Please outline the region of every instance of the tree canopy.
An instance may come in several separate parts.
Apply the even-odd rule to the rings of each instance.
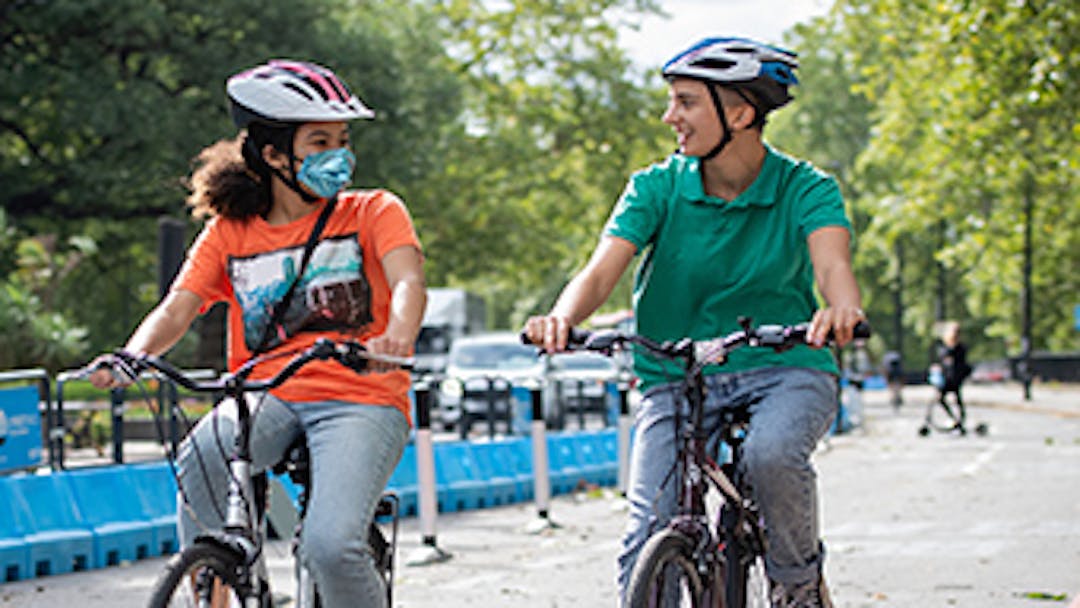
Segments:
[[[660,10],[655,0],[486,1],[248,0],[209,4],[190,0],[15,0],[0,9],[0,185],[0,279],[4,288],[0,329],[45,327],[25,340],[36,342],[62,335],[64,347],[2,363],[68,365],[121,342],[157,298],[155,225],[160,216],[186,218],[184,176],[201,148],[236,133],[226,113],[223,84],[229,74],[276,56],[330,64],[375,111],[377,118],[353,127],[357,187],[387,187],[404,196],[421,234],[430,286],[465,286],[486,296],[495,326],[514,326],[527,314],[546,309],[595,244],[600,228],[631,172],[671,152],[670,130],[659,121],[666,91],[657,73],[632,64],[617,43],[616,26]],[[977,356],[1002,356],[1019,348],[1024,215],[1030,202],[1034,255],[1034,335],[1036,348],[1077,349],[1071,309],[1079,302],[1080,222],[1076,180],[1079,168],[1080,7],[1061,2],[838,0],[829,13],[788,31],[785,43],[801,53],[800,85],[793,105],[777,113],[766,129],[766,139],[838,176],[856,226],[855,259],[868,310],[884,345],[896,340],[891,318],[899,295],[908,349],[925,350],[938,317],[960,318]],[[630,305],[626,280],[606,308]],[[190,239],[200,225],[186,219]]]
[[[824,166],[840,173],[861,231],[857,257],[861,282],[875,311],[892,311],[889,293],[900,281],[905,287],[905,330],[927,339],[939,314],[962,320],[969,340],[979,343],[982,356],[1015,353],[1019,348],[1025,200],[1032,202],[1035,347],[1051,349],[1076,349],[1079,341],[1070,316],[1080,297],[1075,269],[1080,263],[1078,187],[1080,118],[1077,77],[1080,73],[1080,8],[1071,3],[998,1],[925,3],[896,0],[839,0],[829,15],[794,29],[789,40],[800,49],[812,49],[803,69],[807,92],[795,122],[785,136]],[[907,263],[899,265],[898,249]],[[815,107],[807,114],[807,100]]]

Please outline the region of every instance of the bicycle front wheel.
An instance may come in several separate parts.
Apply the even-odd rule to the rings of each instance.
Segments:
[[[705,572],[700,572],[694,553],[695,543],[684,533],[671,529],[664,529],[651,537],[642,548],[632,572],[627,592],[628,604],[632,608],[723,608],[723,583],[721,574],[715,564],[708,565]]]
[[[218,545],[210,543],[195,543],[170,559],[164,571],[155,583],[149,604],[150,608],[194,607],[205,608],[220,606],[242,606],[243,602],[238,587],[239,574],[243,567],[243,558],[236,553]],[[270,605],[269,593],[265,592],[259,603],[266,608]]]
[[[765,570],[764,556],[758,555],[754,556],[748,560],[734,551],[725,550],[726,586],[724,593],[726,601],[723,605],[727,608],[771,608],[771,585]]]

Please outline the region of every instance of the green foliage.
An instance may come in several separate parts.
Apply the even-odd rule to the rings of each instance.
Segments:
[[[297,57],[331,65],[377,113],[377,118],[353,127],[358,187],[388,187],[404,196],[424,244],[429,285],[465,286],[488,297],[494,323],[513,327],[528,313],[545,310],[595,244],[600,229],[630,173],[668,154],[673,142],[660,118],[665,90],[657,74],[637,71],[617,45],[615,26],[659,10],[655,0],[482,1],[478,0],[234,0],[220,4],[182,0],[55,0],[0,3],[0,201],[7,216],[0,216],[0,355],[64,366],[121,343],[157,299],[156,217],[183,215],[184,177],[200,148],[235,133],[226,111],[222,86],[228,75],[272,57]],[[871,318],[884,342],[892,346],[893,291],[902,284],[908,361],[928,351],[935,321],[942,315],[961,319],[976,357],[1015,352],[1019,333],[1024,200],[1033,205],[1035,348],[1078,349],[1070,315],[1077,301],[1080,240],[1077,177],[1080,172],[1080,6],[1066,2],[839,0],[829,15],[788,31],[786,43],[801,53],[801,86],[794,105],[777,113],[765,132],[770,142],[833,173],[841,183],[856,227],[856,270]],[[629,306],[628,278],[605,308]],[[190,339],[179,346],[181,364],[192,365],[195,346]],[[45,340],[50,352],[27,348]]]
[[[13,243],[15,261],[13,270],[0,280],[0,369],[45,367],[53,371],[77,362],[86,346],[86,329],[73,324],[54,309],[56,288],[85,258],[96,250],[94,241],[77,235],[60,246],[54,237],[24,238]],[[0,242],[0,249],[12,245],[13,231],[7,226],[4,216],[0,213],[0,234],[8,235]]]
[[[91,352],[118,346],[157,299],[154,219],[161,215],[183,215],[183,179],[200,148],[236,132],[227,115],[223,86],[227,76],[272,57],[297,57],[331,65],[378,113],[376,120],[355,127],[353,137],[360,159],[355,182],[360,187],[389,186],[401,190],[440,171],[443,141],[460,111],[456,78],[442,60],[440,37],[431,35],[430,13],[389,2],[358,2],[347,0],[241,0],[210,4],[188,0],[60,0],[8,3],[0,7],[0,132],[0,202],[25,233],[56,234],[61,240],[76,232],[89,235],[104,246],[65,281],[55,286],[56,309],[91,328]],[[193,237],[200,226],[190,222],[188,234]],[[0,257],[0,268],[11,269],[11,262]]]
[[[1034,204],[1034,332],[1037,346],[1059,349],[1077,347],[1077,337],[1068,320],[1080,286],[1075,273],[1080,257],[1075,227],[1080,214],[1076,204],[1080,149],[1076,145],[1080,60],[1074,50],[1080,42],[1080,8],[1070,3],[993,1],[973,6],[958,2],[927,5],[900,2],[846,3],[849,32],[862,31],[861,39],[882,40],[882,48],[861,48],[851,36],[857,59],[873,60],[875,70],[868,70],[866,92],[877,101],[877,132],[860,160],[865,182],[880,196],[878,208],[894,207],[887,220],[872,227],[875,235],[918,242],[919,235],[944,233],[943,241],[931,245],[934,261],[942,266],[964,299],[962,316],[985,328],[986,336],[1004,339],[1015,351],[1020,322],[1023,207],[1028,196]],[[891,38],[897,20],[910,25]]]
[[[488,296],[498,326],[515,326],[528,313],[546,310],[576,268],[583,264],[630,171],[667,153],[669,130],[656,119],[663,105],[654,88],[634,83],[638,77],[617,42],[609,17],[615,12],[632,15],[657,9],[652,1],[580,0],[553,4],[536,0],[494,5],[478,1],[459,0],[436,3],[448,47],[467,92],[461,135],[447,152],[445,171],[426,191],[440,203],[420,220],[423,238],[429,249],[429,283],[464,285]],[[610,303],[612,307],[628,307],[630,299],[624,294]]]
[[[892,311],[891,291],[902,280],[905,330],[928,346],[938,317],[961,318],[978,357],[1017,352],[1020,323],[1024,202],[1030,196],[1034,209],[1034,347],[1075,350],[1079,344],[1070,317],[1080,286],[1074,269],[1079,265],[1077,176],[1080,169],[1078,79],[1080,75],[1080,9],[1073,3],[1007,1],[914,3],[897,0],[839,0],[830,15],[793,30],[793,45],[804,52],[803,81],[807,86],[796,106],[800,115],[777,124],[785,142],[839,175],[859,228],[857,271],[879,329]],[[895,251],[903,250],[902,276]]]

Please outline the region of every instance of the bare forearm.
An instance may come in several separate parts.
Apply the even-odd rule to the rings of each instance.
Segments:
[[[850,264],[846,261],[837,261],[817,273],[816,279],[820,290],[828,305],[832,307],[850,307],[858,309],[862,308],[861,295]]]
[[[398,337],[411,343],[415,341],[419,333],[426,304],[426,287],[423,278],[419,276],[412,276],[401,279],[397,282],[392,291],[390,313],[386,333]]]
[[[604,303],[614,287],[614,282],[605,280],[600,275],[583,273],[574,277],[565,287],[551,310],[550,315],[566,318],[570,325],[579,325]]]
[[[422,257],[418,249],[409,246],[397,247],[385,255],[382,260],[383,267],[391,293],[390,309],[386,329],[381,335],[370,338],[367,342],[368,348],[377,353],[400,356],[405,356],[412,351],[421,325],[426,304],[426,285],[422,265]]]
[[[606,301],[636,252],[636,247],[626,240],[615,237],[604,237],[583,270],[574,277],[563,290],[552,309],[549,315],[565,318],[572,325],[580,324]]]
[[[143,320],[129,339],[124,349],[130,352],[143,352],[156,355],[161,355],[175,345],[186,332],[197,314],[202,301],[194,294],[187,291],[175,291],[167,295]]]
[[[554,306],[548,314],[530,317],[526,322],[524,331],[531,342],[540,346],[547,352],[558,352],[565,349],[570,327],[580,324],[594,312],[606,300],[636,252],[634,244],[621,238],[608,236],[602,239],[584,269],[573,278],[562,291]]]

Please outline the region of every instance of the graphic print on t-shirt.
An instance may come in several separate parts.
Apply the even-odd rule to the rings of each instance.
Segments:
[[[280,326],[273,331],[267,347],[272,348],[284,339],[301,331],[359,331],[372,321],[370,287],[363,271],[363,255],[356,234],[324,239],[316,245],[304,274],[293,293]],[[303,245],[244,257],[231,257],[228,266],[229,276],[242,311],[245,345],[250,351],[257,348],[272,317],[273,309],[292,284],[302,260]]]

